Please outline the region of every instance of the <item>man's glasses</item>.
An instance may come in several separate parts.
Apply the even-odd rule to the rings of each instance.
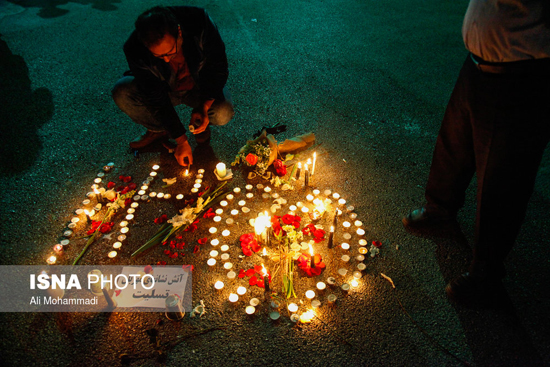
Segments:
[[[172,51],[169,52],[161,55],[157,55],[153,53],[153,56],[158,57],[156,58],[162,59],[166,57],[169,57],[175,55],[177,52],[177,45],[179,37],[179,33],[177,37],[176,37],[174,46],[171,48],[174,49],[175,47],[175,51],[172,52]]]

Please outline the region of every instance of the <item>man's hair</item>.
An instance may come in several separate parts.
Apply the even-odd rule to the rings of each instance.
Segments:
[[[166,34],[170,34],[176,39],[178,35],[178,21],[172,12],[167,7],[156,6],[142,13],[137,19],[135,23],[135,27],[138,39],[148,48],[159,43]]]

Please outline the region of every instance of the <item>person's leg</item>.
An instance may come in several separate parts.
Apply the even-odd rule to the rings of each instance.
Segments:
[[[523,222],[530,197],[533,191],[538,168],[546,146],[550,138],[550,77],[538,75],[525,76],[491,75],[486,74],[479,80],[477,104],[474,116],[474,134],[478,183],[477,198],[476,227],[473,261],[469,272],[476,276],[501,279],[505,274],[504,261],[514,244]]]
[[[125,76],[116,83],[112,91],[112,96],[116,105],[136,123],[141,125],[154,132],[160,132],[164,131],[162,124],[156,119],[148,105],[139,92],[137,84],[133,76]]]
[[[465,192],[475,172],[475,164],[471,123],[470,98],[473,87],[472,82],[473,72],[470,58],[468,57],[462,68],[446,110],[437,139],[425,193],[428,210],[441,211],[454,216],[463,205],[465,198]]]

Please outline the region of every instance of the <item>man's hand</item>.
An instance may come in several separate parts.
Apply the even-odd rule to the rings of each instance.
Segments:
[[[175,152],[175,157],[178,162],[181,166],[189,166],[193,163],[193,159],[192,150],[188,142],[186,135],[183,135],[176,139],[177,145]]]
[[[201,110],[192,112],[191,116],[191,120],[190,124],[195,126],[193,134],[198,134],[203,132],[207,127],[209,123],[208,111],[214,101],[215,100],[209,100],[204,102]]]

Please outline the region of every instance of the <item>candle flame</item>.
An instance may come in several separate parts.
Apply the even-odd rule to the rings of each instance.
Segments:
[[[314,152],[313,155],[313,162],[311,174],[314,175],[315,168],[316,162],[316,152]]]
[[[266,269],[263,263],[261,264],[262,266],[262,272],[263,276],[267,276],[268,274]]]
[[[312,320],[314,316],[314,313],[310,310],[309,310],[305,312],[300,316],[300,321],[303,323],[310,323]]]
[[[186,169],[184,175],[184,176],[188,176],[189,172],[189,169]]]
[[[315,256],[314,255],[314,252],[311,244],[309,244],[309,248],[311,257]]]
[[[304,166],[306,172],[307,170],[308,172],[308,166],[307,162]]]
[[[263,256],[267,256],[267,252],[265,247],[264,246],[262,254]]]
[[[301,162],[298,162],[298,167],[300,170],[302,166]]]
[[[334,232],[334,226],[331,226],[330,228],[330,232]]]
[[[313,164],[312,163],[312,162],[311,158],[308,158],[306,163],[309,165]]]

